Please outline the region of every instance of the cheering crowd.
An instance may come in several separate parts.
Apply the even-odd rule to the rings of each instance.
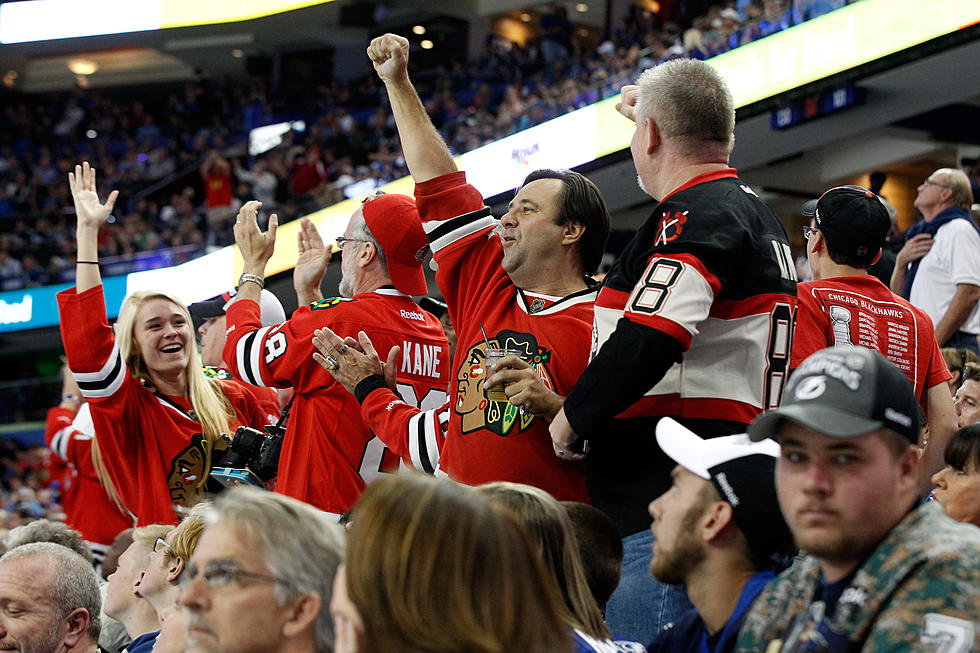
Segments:
[[[245,200],[259,197],[267,208],[276,207],[281,219],[291,219],[341,200],[351,184],[382,185],[407,173],[377,79],[335,80],[300,93],[280,94],[265,77],[253,77],[247,83],[201,76],[181,86],[142,89],[137,100],[125,91],[79,89],[57,96],[19,97],[5,104],[0,132],[0,268],[3,291],[73,281],[73,224],[62,210],[70,196],[64,177],[78,159],[99,161],[102,178],[125,197],[113,221],[100,232],[99,245],[107,275],[178,264],[232,241],[230,219]],[[738,3],[738,9],[713,6],[696,17],[688,31],[648,10],[634,6],[599,47],[589,47],[565,18],[559,37],[543,39],[560,43],[558,58],[546,58],[544,42],[533,38],[523,46],[491,34],[477,58],[419,71],[418,81],[430,115],[453,152],[460,154],[613,95],[646,67],[678,56],[709,57],[820,15],[808,3],[771,0]],[[245,148],[250,130],[275,121],[305,121],[306,131],[290,131],[274,149],[250,157]],[[844,2],[829,2],[821,11],[843,6]]]
[[[76,217],[76,286],[57,295],[68,366],[61,403],[48,414],[50,450],[74,469],[63,503],[69,530],[34,526],[9,532],[0,568],[0,645],[27,651],[361,651],[967,651],[980,645],[980,369],[974,356],[980,325],[980,230],[968,212],[973,199],[966,173],[944,167],[925,179],[914,202],[924,218],[898,256],[890,289],[868,273],[893,225],[883,201],[859,185],[832,188],[802,207],[812,281],[799,284],[784,226],[729,165],[735,118],[731,93],[717,71],[694,58],[652,65],[623,90],[617,110],[636,125],[630,148],[641,188],[658,203],[600,285],[594,278],[611,225],[605,199],[588,177],[562,169],[529,173],[498,221],[460,169],[409,77],[409,41],[392,33],[372,40],[367,53],[385,93],[415,195],[372,194],[357,208],[337,243],[343,274],[336,296],[325,296],[320,285],[332,251],[308,219],[301,225],[294,285],[301,307],[287,320],[263,275],[276,246],[277,214],[260,227],[261,201],[244,203],[232,222],[244,267],[236,291],[189,307],[163,290],[132,294],[111,328],[100,283],[100,235],[122,193],[101,189],[87,160],[67,172]],[[442,304],[412,300],[430,292],[422,268],[431,254]]]

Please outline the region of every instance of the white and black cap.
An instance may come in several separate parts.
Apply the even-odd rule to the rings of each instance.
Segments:
[[[780,445],[772,440],[752,441],[747,434],[743,434],[703,439],[673,419],[665,417],[659,420],[656,429],[657,441],[663,451],[680,466],[713,484],[721,497],[731,505],[735,522],[753,550],[769,558],[775,566],[781,566],[796,550],[792,535],[780,511],[775,486],[775,465],[780,453]]]

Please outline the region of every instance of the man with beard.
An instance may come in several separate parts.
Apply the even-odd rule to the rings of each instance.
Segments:
[[[0,559],[0,649],[18,651],[22,653],[96,653],[100,626],[99,614],[100,608],[98,581],[93,566],[76,553],[58,544],[44,542],[23,545],[12,550]]]
[[[400,347],[403,354],[396,380],[401,397],[436,407],[445,402],[449,367],[448,342],[438,319],[419,307],[409,295],[424,295],[427,290],[422,265],[428,245],[413,198],[402,195],[383,194],[367,198],[354,212],[343,236],[336,240],[341,253],[340,297],[321,299],[299,309],[283,324],[262,328],[258,304],[265,268],[274,251],[277,216],[270,216],[268,232],[263,233],[255,222],[260,203],[252,200],[241,207],[234,231],[244,262],[237,300],[227,308],[228,329],[223,358],[241,379],[258,386],[294,387],[294,398],[279,462],[275,491],[307,502],[338,517],[353,506],[361,490],[381,473],[398,469],[399,457],[390,453],[361,419],[359,403],[312,358],[314,331],[327,326],[341,337],[357,335],[361,330],[371,332],[379,354],[385,359],[393,348]],[[349,347],[343,344],[326,357],[330,368],[343,368]]]
[[[757,418],[748,430],[753,441],[773,436],[782,445],[776,471],[778,502],[799,547],[809,554],[765,588],[748,615],[737,644],[740,652],[931,651],[964,652],[980,648],[980,532],[972,525],[953,522],[935,502],[923,503],[916,490],[919,467],[917,405],[911,385],[902,371],[874,350],[848,346],[824,349],[805,359],[791,378],[779,408]]]
[[[780,446],[771,440],[754,443],[744,434],[704,440],[669,417],[659,421],[656,431],[658,444],[678,464],[672,471],[672,487],[649,505],[655,552],[649,569],[663,583],[684,585],[694,608],[683,615],[667,630],[662,632],[647,649],[653,653],[695,653],[706,650],[721,653],[734,651],[737,635],[751,604],[778,570],[790,563],[794,552],[793,539],[779,509],[774,482],[775,464]]]

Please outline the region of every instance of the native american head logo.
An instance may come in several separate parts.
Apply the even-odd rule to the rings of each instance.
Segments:
[[[171,469],[167,477],[171,498],[174,503],[190,507],[204,498],[204,478],[208,472],[206,463],[207,459],[207,444],[201,434],[195,434],[192,438],[190,444],[173,458]]]
[[[489,401],[484,394],[484,386],[487,376],[485,360],[487,344],[481,340],[467,350],[456,376],[458,385],[454,409],[461,419],[461,430],[463,434],[485,429],[503,437],[508,437],[516,426],[519,432],[526,430],[536,417],[522,413],[519,407],[505,401]],[[551,351],[540,347],[533,335],[510,330],[502,330],[495,336],[488,339],[490,347],[519,350],[523,360],[530,364],[547,387],[554,391],[554,381],[546,366],[551,361]]]

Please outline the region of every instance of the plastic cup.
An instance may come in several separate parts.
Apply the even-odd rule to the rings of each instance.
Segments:
[[[486,350],[485,363],[487,377],[490,373],[490,368],[500,360],[507,356],[515,356],[520,357],[520,351],[511,349],[491,348]],[[491,389],[484,388],[484,394],[487,399],[493,401],[509,401],[505,391],[505,387],[496,387]]]

